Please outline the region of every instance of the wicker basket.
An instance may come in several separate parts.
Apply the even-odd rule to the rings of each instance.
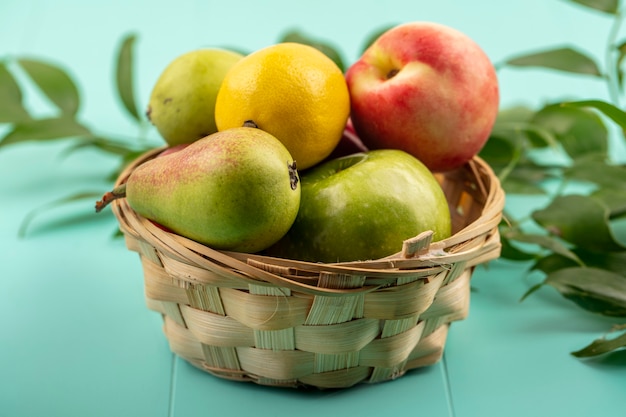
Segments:
[[[163,314],[164,330],[172,351],[195,366],[218,377],[274,386],[332,388],[345,388],[364,382],[375,383],[397,378],[410,369],[434,364],[441,358],[450,322],[466,318],[468,313],[471,276],[475,266],[499,257],[501,247],[498,229],[504,203],[504,194],[496,177],[485,162],[477,157],[460,169],[438,176],[451,208],[454,234],[448,239],[431,243],[430,231],[399,244],[399,253],[382,259],[360,262],[327,264],[301,262],[256,255],[217,251],[161,229],[135,213],[123,199],[114,201],[113,209],[130,250],[139,253],[143,268],[147,307]],[[156,155],[160,149],[141,156],[119,177],[118,184],[122,184],[135,167]]]

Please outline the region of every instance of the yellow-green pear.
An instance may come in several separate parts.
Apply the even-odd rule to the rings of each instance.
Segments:
[[[266,249],[285,235],[294,221],[299,209],[301,190],[296,166],[289,152],[279,140],[265,131],[250,127],[240,127],[218,132],[197,141],[175,152],[149,160],[135,169],[123,186],[106,195],[96,205],[97,212],[115,198],[126,197],[129,206],[139,214],[179,234],[216,249],[253,253]]]
[[[152,90],[146,115],[159,132],[168,145],[173,146],[184,143],[190,143],[217,131],[214,114],[216,97],[224,77],[230,68],[243,57],[240,53],[228,50],[215,48],[205,48],[191,51],[177,57],[166,67],[157,80]]]

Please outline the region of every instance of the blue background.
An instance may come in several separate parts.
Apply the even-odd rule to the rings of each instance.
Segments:
[[[17,236],[21,222],[29,211],[60,197],[83,190],[107,190],[106,177],[118,160],[87,149],[64,157],[65,143],[23,144],[0,149],[0,416],[15,417],[55,416],[174,416],[243,415],[250,412],[258,416],[381,415],[480,417],[566,415],[571,417],[623,415],[626,404],[626,357],[621,354],[586,362],[568,355],[604,333],[613,321],[585,313],[547,288],[520,303],[519,298],[539,278],[526,272],[526,266],[499,260],[475,271],[470,316],[451,327],[443,361],[436,365],[413,372],[395,381],[334,392],[301,393],[225,381],[203,373],[171,355],[161,329],[161,317],[145,308],[141,264],[119,239],[112,238],[117,223],[110,213],[94,217],[91,203],[78,202],[41,213],[31,224],[24,239]],[[136,32],[136,97],[144,109],[153,83],[167,63],[183,52],[203,46],[230,46],[251,51],[273,43],[287,30],[295,28],[336,44],[348,64],[357,59],[366,36],[382,26],[414,20],[429,20],[453,26],[475,39],[495,63],[528,51],[572,44],[602,64],[611,21],[608,16],[562,0],[386,1],[171,1],[3,0],[0,4],[0,59],[35,57],[62,65],[76,79],[82,95],[81,120],[98,132],[135,138],[138,128],[121,109],[113,89],[114,56],[123,35]],[[499,71],[502,109],[520,104],[535,106],[563,98],[609,98],[603,80],[541,70],[505,68]],[[40,115],[51,114],[51,106],[30,88],[25,93],[26,104]],[[538,201],[512,197],[507,206],[523,212]],[[149,140],[161,143],[153,129]]]

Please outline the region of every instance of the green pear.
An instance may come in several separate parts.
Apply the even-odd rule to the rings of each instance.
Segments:
[[[171,146],[194,141],[217,131],[214,114],[216,97],[225,75],[232,66],[244,56],[234,51],[212,48],[205,48],[191,51],[177,57],[166,67],[159,77],[152,90],[146,114],[148,118],[157,129],[165,141]]]
[[[139,214],[178,234],[197,241],[215,249],[254,253],[269,247],[286,234],[294,221],[299,209],[301,188],[295,164],[289,152],[280,141],[268,133],[257,128],[241,127],[218,132],[201,139],[177,151],[150,160],[137,167],[128,178],[124,190],[114,190],[115,197],[106,196],[96,204],[97,211],[113,199],[125,196],[130,207]]]

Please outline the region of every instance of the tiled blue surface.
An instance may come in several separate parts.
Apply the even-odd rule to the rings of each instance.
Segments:
[[[17,417],[57,416],[158,416],[179,417],[254,413],[258,416],[317,415],[407,415],[439,417],[566,416],[571,417],[621,415],[626,407],[625,355],[602,361],[579,361],[568,354],[605,332],[607,322],[580,311],[546,288],[520,304],[519,298],[533,282],[521,266],[496,261],[486,270],[480,267],[474,275],[470,316],[450,329],[444,362],[385,384],[360,386],[346,391],[304,393],[225,381],[206,374],[173,357],[162,334],[160,317],[144,307],[141,267],[136,255],[125,250],[122,240],[111,239],[116,223],[110,212],[95,219],[91,204],[75,204],[43,213],[33,222],[25,239],[16,237],[20,222],[31,209],[73,192],[107,188],[102,179],[116,162],[86,150],[62,158],[63,144],[22,145],[0,150],[0,416]],[[83,96],[82,119],[98,131],[133,137],[138,133],[119,108],[112,87],[113,54],[122,35],[137,32],[137,96],[142,106],[160,70],[177,54],[204,45],[230,45],[252,50],[274,42],[284,30],[296,27],[333,42],[343,50],[348,63],[354,60],[366,34],[383,25],[411,20],[433,20],[456,27],[474,38],[496,62],[522,51],[572,43],[602,60],[609,18],[561,1],[530,0],[422,1],[361,1],[357,2],[235,1],[151,1],[7,0],[0,3],[0,59],[26,55],[45,58],[64,65],[78,81]],[[605,86],[599,81],[534,70],[500,70],[503,107],[518,103],[534,104],[558,97],[606,98]],[[31,91],[25,99],[44,114],[50,108]],[[525,203],[515,198],[515,208]]]

